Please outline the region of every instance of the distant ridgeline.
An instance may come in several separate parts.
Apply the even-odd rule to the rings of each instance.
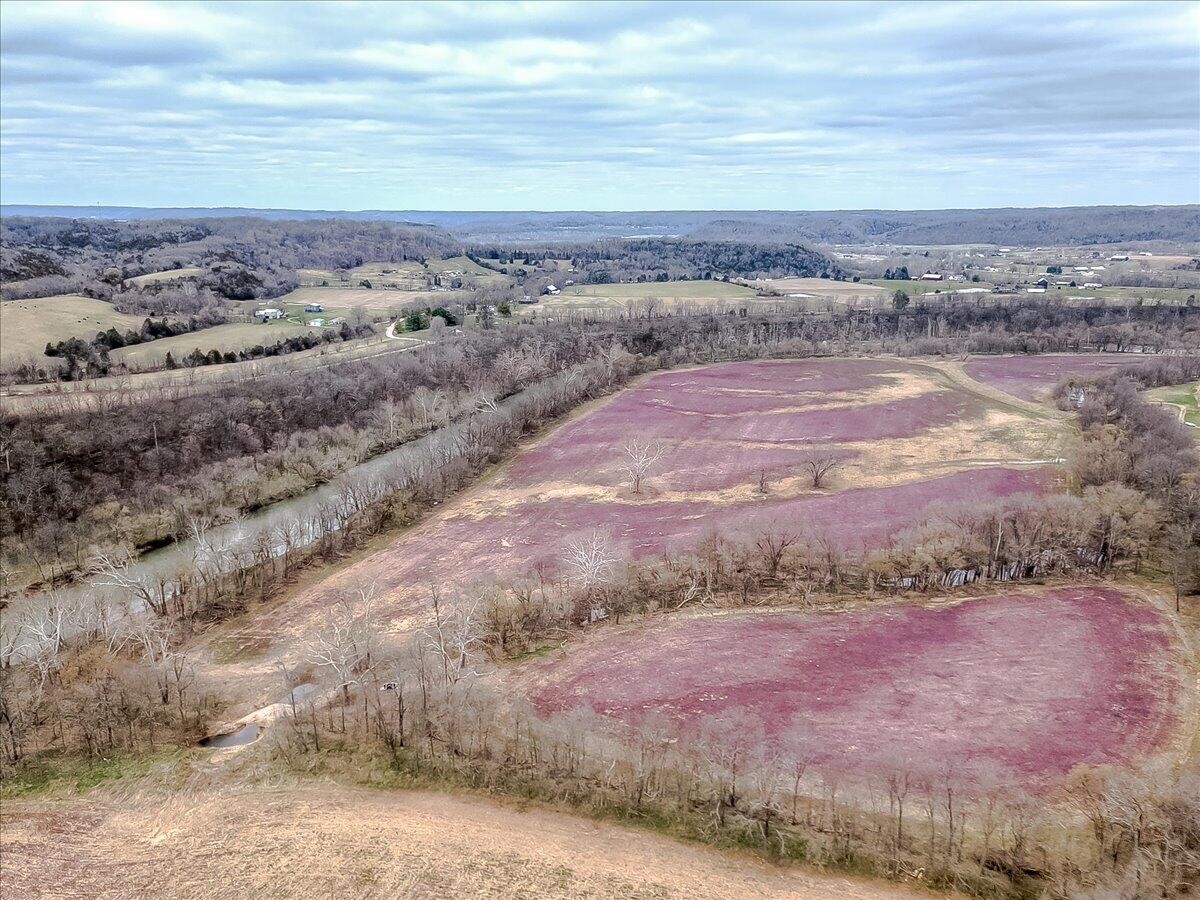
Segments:
[[[466,242],[577,241],[607,237],[622,238],[686,237],[698,241],[864,244],[878,243],[931,245],[977,243],[1023,246],[1095,244],[1156,240],[1194,242],[1200,234],[1200,205],[931,210],[771,211],[528,212],[381,210],[343,211],[224,208],[169,208],[0,205],[2,216],[45,216],[130,220],[169,219],[184,220],[243,217],[273,220],[348,220],[434,226]]]

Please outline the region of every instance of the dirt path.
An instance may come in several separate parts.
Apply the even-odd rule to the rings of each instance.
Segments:
[[[801,900],[880,900],[923,896],[898,886],[783,868],[630,829],[538,809],[521,810],[483,799],[427,792],[373,791],[329,785],[305,785],[126,800],[6,802],[0,830],[4,875],[0,885],[0,898],[99,897],[211,898],[230,897],[486,897],[693,898],[786,897]]]
[[[966,372],[962,362],[957,360],[923,359],[917,358],[913,362],[941,372],[953,386],[977,395],[991,402],[1007,408],[1039,419],[1065,421],[1071,418],[1070,414],[1059,410],[1049,405],[1024,400],[997,388],[974,379]]]

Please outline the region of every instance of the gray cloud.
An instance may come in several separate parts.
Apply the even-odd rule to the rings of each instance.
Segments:
[[[524,3],[381,4],[161,3],[30,4],[9,1],[0,24],[0,188],[5,202],[271,206],[321,208],[822,208],[1197,202],[1200,194],[1200,4],[1115,4],[849,3],[828,4]]]

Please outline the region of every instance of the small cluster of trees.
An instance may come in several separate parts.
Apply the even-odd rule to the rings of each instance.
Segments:
[[[410,331],[416,331],[431,327],[434,319],[440,319],[442,324],[446,326],[454,326],[459,324],[459,319],[451,311],[441,306],[435,308],[413,309],[406,314],[403,319],[405,330]]]

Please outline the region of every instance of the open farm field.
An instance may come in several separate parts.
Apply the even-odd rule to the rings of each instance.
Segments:
[[[300,592],[253,623],[280,652],[330,601],[356,585],[373,581],[379,594],[378,612],[399,632],[428,616],[428,586],[523,577],[544,566],[556,569],[569,542],[600,530],[623,556],[640,557],[691,547],[713,532],[745,537],[777,524],[854,552],[880,546],[890,535],[916,521],[930,504],[1044,491],[1051,484],[1063,430],[1059,418],[992,400],[955,383],[933,366],[894,361],[832,360],[734,363],[659,373],[568,421],[411,532]],[[625,445],[634,437],[656,446],[663,455],[636,494],[620,469]],[[815,490],[803,467],[813,453],[835,456],[842,464],[827,485]]]
[[[203,270],[198,267],[181,267],[181,268],[149,273],[127,279],[126,283],[137,286],[186,278],[200,275]]]
[[[55,359],[43,356],[46,343],[56,343],[73,337],[88,340],[111,327],[121,331],[140,329],[145,317],[129,315],[118,312],[110,303],[76,295],[60,295],[35,299],[0,302],[0,369],[9,370],[25,362],[33,362],[42,367],[56,365]]]
[[[264,374],[290,370],[311,370],[353,359],[361,359],[408,351],[424,345],[425,341],[410,337],[390,339],[382,334],[320,346],[280,356],[187,368],[119,375],[78,381],[14,385],[2,393],[5,412],[22,414],[88,409],[122,398],[132,400],[202,392],[222,383],[256,379]]]
[[[412,290],[422,289],[427,283],[425,267],[420,262],[411,261],[403,263],[368,263],[348,269],[298,269],[297,274],[303,287],[359,288],[363,279],[372,283],[372,289],[397,288]]]
[[[775,291],[788,297],[840,300],[868,299],[882,297],[885,292],[877,286],[865,282],[839,281],[828,279],[805,277],[793,277],[791,278],[763,279],[745,282],[748,286]]]
[[[903,291],[915,300],[926,294],[938,292],[945,294],[967,291],[978,294],[986,294],[991,292],[992,286],[989,282],[947,281],[899,280],[871,279],[869,283],[882,289],[889,300],[897,289]]]
[[[1182,421],[1200,428],[1200,381],[1187,384],[1157,388],[1145,392],[1149,398],[1173,407],[1178,410]]]
[[[1185,305],[1190,298],[1200,298],[1200,288],[1165,288],[1113,285],[1109,285],[1102,288],[1082,288],[1056,287],[1052,292],[1048,290],[1046,296],[1061,296],[1065,298],[1078,297],[1093,297],[1100,300],[1129,302],[1139,301],[1177,305]]]
[[[1033,783],[1067,774],[1075,764],[1125,764],[1164,748],[1176,730],[1189,678],[1168,619],[1150,604],[1113,588],[1082,585],[995,595],[930,606],[911,604],[826,613],[774,612],[678,617],[626,628],[607,628],[550,661],[527,665],[518,679],[528,683],[536,708],[545,716],[585,706],[619,723],[636,726],[651,711],[674,719],[687,733],[711,716],[738,714],[749,718],[748,730],[786,760],[860,774],[892,771]]]
[[[235,352],[259,345],[268,346],[287,338],[320,331],[304,325],[276,322],[260,323],[256,322],[228,324],[121,348],[110,352],[111,359],[133,371],[159,367],[164,363],[168,351],[178,363],[196,348],[205,353],[215,349],[223,352]]]
[[[459,302],[466,296],[463,291],[402,290],[330,287],[302,287],[271,301],[263,301],[259,306],[269,305],[281,308],[289,304],[320,303],[328,309],[338,308],[345,309],[362,308],[366,309],[387,310],[416,304],[433,307]]]
[[[55,896],[188,898],[229,896],[341,898],[392,897],[462,897],[713,898],[791,898],[795,900],[878,900],[924,896],[894,885],[783,868],[635,830],[536,808],[512,808],[488,799],[412,791],[375,791],[338,785],[306,783],[284,788],[205,789],[162,798],[150,795],[120,800],[88,797],[67,803],[6,801],[0,840],[6,867],[0,894],[5,900],[36,896],[52,883]]]
[[[596,285],[574,285],[564,288],[560,294],[541,297],[541,306],[549,311],[560,311],[596,309],[622,309],[632,304],[652,302],[662,306],[691,305],[704,305],[737,301],[755,302],[761,296],[755,291],[742,285],[722,281],[696,280],[685,281],[604,284]]]
[[[964,363],[964,369],[970,377],[1027,401],[1044,400],[1062,376],[1098,374],[1119,367],[1138,364],[1152,358],[1144,355],[1111,353],[1107,354],[1048,354],[1017,356],[983,356],[971,358]]]
[[[448,272],[459,272],[465,275],[492,275],[497,274],[479,265],[465,255],[436,260],[429,260],[424,267],[430,272],[440,274]]]

